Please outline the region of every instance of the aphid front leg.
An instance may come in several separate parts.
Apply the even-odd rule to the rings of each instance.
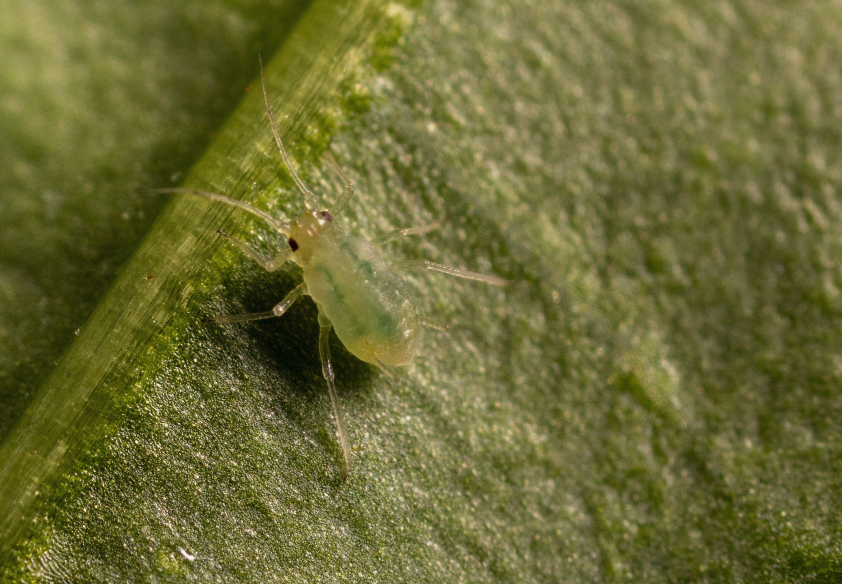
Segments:
[[[268,259],[263,256],[253,248],[241,240],[230,235],[222,230],[218,230],[217,233],[226,238],[242,250],[245,254],[256,262],[269,272],[277,271],[290,257],[292,253],[291,249],[284,250],[277,254],[274,258]]]
[[[427,260],[401,260],[393,263],[392,266],[396,271],[423,270],[435,271],[462,278],[472,280],[483,282],[488,284],[502,286],[510,283],[512,281],[492,275],[488,275],[459,268],[455,268]]]
[[[390,242],[395,241],[409,235],[416,235],[425,234],[440,228],[442,223],[437,222],[423,226],[408,228],[397,229],[376,237],[369,241],[373,246],[380,246]]]
[[[330,357],[329,336],[332,326],[330,321],[319,306],[318,311],[318,321],[320,326],[319,347],[323,375],[327,383],[336,421],[339,438],[345,462],[342,480],[346,479],[350,470],[351,462],[351,450],[348,436],[334,383],[334,374]]]
[[[299,297],[307,294],[307,288],[305,283],[301,283],[288,293],[281,302],[276,305],[272,310],[264,312],[242,314],[236,315],[225,315],[206,320],[210,322],[227,323],[232,323],[266,319],[282,316]]]

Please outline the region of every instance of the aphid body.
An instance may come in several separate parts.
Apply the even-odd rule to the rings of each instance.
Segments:
[[[305,213],[293,222],[289,234],[290,244],[296,248],[291,257],[302,269],[308,292],[332,324],[337,335],[349,352],[364,361],[375,365],[398,366],[408,365],[417,351],[423,332],[410,286],[383,260],[372,244],[363,240],[347,236],[333,221],[328,211]]]
[[[219,232],[268,271],[276,271],[289,259],[302,268],[303,281],[269,312],[220,316],[210,320],[219,323],[232,323],[279,317],[302,295],[310,295],[317,305],[320,329],[319,346],[323,375],[328,386],[345,461],[343,478],[347,477],[351,462],[351,450],[335,388],[328,341],[331,327],[350,353],[371,364],[392,376],[391,367],[409,365],[420,346],[424,325],[444,331],[448,328],[422,317],[415,305],[413,291],[397,272],[416,269],[426,269],[496,285],[503,285],[509,281],[498,277],[450,267],[424,260],[405,260],[388,263],[378,254],[376,247],[407,235],[422,234],[437,228],[437,224],[421,227],[399,229],[369,241],[347,236],[334,220],[343,210],[352,196],[354,189],[330,154],[324,158],[345,183],[345,190],[330,211],[318,210],[316,197],[303,183],[291,165],[275,122],[264,80],[263,93],[274,136],[285,164],[305,200],[306,212],[292,220],[280,220],[245,202],[218,194],[194,189],[173,188],[153,190],[160,193],[189,193],[238,207],[259,217],[287,238],[288,247],[282,250],[273,258],[266,258],[246,243],[223,232]]]

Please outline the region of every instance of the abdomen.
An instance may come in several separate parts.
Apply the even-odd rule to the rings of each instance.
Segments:
[[[314,251],[312,259],[304,269],[304,278],[310,294],[331,321],[338,336],[348,350],[363,361],[374,363],[378,360],[387,365],[394,366],[409,365],[415,353],[422,335],[411,289],[377,254],[374,248],[365,241],[340,237],[326,242],[324,248]]]

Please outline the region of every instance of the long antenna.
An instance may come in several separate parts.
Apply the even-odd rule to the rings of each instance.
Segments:
[[[259,60],[263,93],[264,99],[274,136],[281,153],[283,159],[293,179],[300,191],[304,194],[305,200],[305,205],[308,210],[315,211],[318,207],[318,202],[316,196],[310,191],[299,177],[291,164],[277,128],[273,112],[269,103],[268,94],[266,86],[262,58],[259,54]]]
[[[336,217],[346,209],[348,203],[354,194],[354,187],[342,171],[338,163],[328,149],[323,156],[327,163],[343,182],[344,188],[343,192],[339,198],[330,209],[330,212],[333,217]]]
[[[272,227],[284,234],[288,234],[290,227],[289,222],[277,219],[264,211],[253,206],[246,202],[215,193],[189,188],[160,188],[145,190],[151,194],[176,193],[190,194],[210,199],[240,208],[264,220]]]

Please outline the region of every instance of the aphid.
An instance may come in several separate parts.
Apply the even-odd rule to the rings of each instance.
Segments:
[[[342,195],[330,210],[318,210],[316,197],[301,180],[291,164],[276,125],[268,98],[261,60],[260,66],[264,98],[273,133],[283,161],[304,198],[306,212],[292,220],[280,220],[245,202],[214,193],[192,189],[176,188],[155,189],[159,193],[189,193],[238,207],[260,218],[287,238],[288,247],[272,258],[266,258],[246,243],[221,231],[217,231],[269,272],[277,270],[290,259],[303,270],[303,282],[294,288],[270,311],[246,314],[220,316],[209,320],[220,323],[233,323],[281,317],[300,296],[309,295],[317,305],[320,330],[319,347],[323,375],[329,390],[344,458],[343,480],[347,477],[351,464],[351,449],[334,382],[334,375],[328,343],[331,327],[350,353],[393,377],[392,367],[409,365],[419,348],[424,326],[444,330],[448,328],[426,318],[418,312],[411,289],[398,273],[403,271],[425,269],[495,285],[505,285],[508,280],[423,260],[405,260],[388,263],[381,258],[375,247],[408,235],[425,233],[437,228],[437,224],[421,227],[399,229],[369,241],[347,236],[333,220],[343,212],[355,190],[329,152],[324,157],[345,185]]]

